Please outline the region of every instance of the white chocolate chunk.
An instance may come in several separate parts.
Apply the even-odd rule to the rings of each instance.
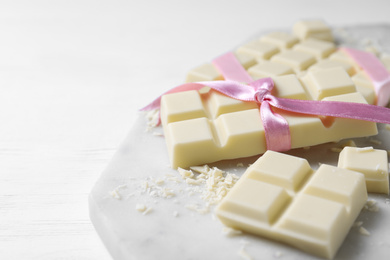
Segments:
[[[351,79],[344,69],[337,67],[337,68],[322,70],[315,71],[311,71],[301,78],[301,80],[306,88],[310,94],[312,99],[317,100],[321,100],[326,97],[344,94],[349,93],[356,92],[356,88]]]
[[[333,41],[333,36],[331,30],[323,21],[319,20],[307,20],[305,21],[299,21],[295,23],[293,27],[293,31],[296,36],[302,40],[309,38],[313,38],[328,41]]]
[[[269,43],[257,40],[248,43],[242,46],[237,49],[237,53],[249,55],[258,58],[264,59],[268,59],[275,54],[279,52],[279,50],[276,45]]]
[[[161,118],[163,124],[169,123],[196,118],[203,117],[207,116],[204,110],[202,100],[200,95],[195,91],[188,91],[184,92],[180,92],[175,95],[163,95],[161,105],[161,110],[165,112],[166,116],[162,117]],[[185,106],[182,105],[185,104]]]
[[[370,236],[370,232],[365,228],[364,227],[360,227],[359,229],[359,233],[366,236]]]
[[[305,70],[310,66],[316,62],[315,56],[311,54],[299,51],[293,50],[287,50],[275,55],[271,58],[272,63],[273,62],[274,62],[286,65],[294,69],[295,72],[299,72]]]
[[[246,69],[253,66],[257,63],[256,58],[251,55],[247,55],[249,54],[235,52],[234,54],[241,65]]]
[[[193,69],[187,74],[186,82],[210,81],[217,80],[222,80],[223,78],[219,71],[215,68],[213,64],[209,63],[206,63]]]
[[[144,204],[140,203],[137,203],[135,207],[135,209],[139,212],[140,212],[144,215],[148,214],[151,210],[152,212],[152,208],[148,207]]]
[[[355,71],[354,67],[349,64],[349,63],[342,61],[330,59],[324,59],[316,63],[309,68],[309,71],[321,70],[335,68],[339,67],[343,68],[351,77],[355,72]]]
[[[323,164],[315,173],[306,160],[277,152],[268,151],[257,160],[244,174],[216,209],[216,215],[225,225],[237,229],[289,244],[305,251],[321,257],[333,258],[341,245],[349,230],[353,225],[357,216],[367,201],[367,194],[363,174]]]
[[[374,149],[371,147],[362,148],[352,147],[345,147],[340,154],[338,163],[338,167],[356,171],[360,172],[364,174],[366,180],[366,184],[368,192],[372,192],[379,193],[389,194],[389,182],[388,163],[387,152],[383,150]]]
[[[293,51],[294,50],[305,52],[311,54],[315,56],[318,61],[327,57],[336,50],[335,45],[334,43],[326,41],[324,41],[316,39],[307,39],[297,44],[293,47]]]
[[[333,42],[334,40],[333,35],[331,31],[327,31],[329,32],[320,32],[312,34],[307,38],[313,38],[326,41]]]
[[[366,205],[365,203],[364,209],[369,211],[372,212],[378,212],[379,210],[379,206],[378,208],[377,201],[375,200],[369,199],[368,201],[367,199]]]
[[[329,57],[330,60],[338,61],[341,62],[346,63],[353,67],[354,69],[354,73],[361,70],[360,69],[359,65],[344,51],[342,50],[337,50],[336,52],[332,53]],[[350,75],[352,75],[351,73]]]
[[[189,168],[194,171],[202,174],[207,175],[210,170],[210,167],[208,165],[205,165],[201,166],[193,166]]]
[[[361,201],[364,201],[364,205],[366,203],[367,197],[366,193],[360,191],[365,187],[363,175],[352,171],[324,164],[322,164],[308,184],[303,190],[304,193],[323,198],[324,199],[329,199],[344,204],[347,211],[353,218],[357,217],[361,209]],[[364,182],[356,182],[357,175]]]
[[[187,170],[179,167],[178,170],[178,171],[183,179],[192,178],[194,177],[194,175],[192,171],[191,170]]]
[[[210,112],[210,117],[215,119],[216,118],[221,115],[238,111],[258,108],[259,107],[255,104],[251,102],[244,102],[216,93],[218,92],[211,91],[206,98],[207,100],[206,102],[207,108],[206,110]]]
[[[221,208],[225,208],[235,212],[240,212],[253,221],[262,221],[266,227],[267,226],[273,223],[278,215],[280,210],[285,204],[289,202],[290,198],[287,192],[280,187],[248,178],[245,182],[240,183],[240,186],[231,190],[227,196],[229,197]],[[246,191],[251,191],[251,193],[245,192]]]
[[[263,61],[251,67],[248,70],[249,75],[255,80],[261,78],[278,76],[282,75],[293,74],[294,72],[290,66],[283,64],[277,63],[270,61]]]
[[[298,159],[295,157],[290,156],[281,154],[276,155],[274,152],[267,152],[263,155],[261,160],[257,160],[254,164],[251,165],[251,170],[247,173],[246,178],[252,179],[279,186],[283,187],[290,195],[292,195],[301,188],[304,181],[313,171],[307,161],[303,159]],[[274,158],[278,157],[283,163],[275,163]],[[285,169],[290,169],[286,172]]]
[[[289,33],[283,32],[271,32],[260,38],[260,41],[265,42],[267,42],[276,45],[281,49],[286,49],[291,48],[291,47],[299,42],[299,39],[295,36]]]
[[[237,236],[242,234],[242,231],[227,227],[224,227],[222,231],[222,233],[228,237],[232,237]]]
[[[295,75],[291,74],[292,75],[288,75],[272,77],[273,80],[275,85],[274,94],[275,95],[279,97],[285,98],[296,99],[305,100],[310,99],[305,89]]]

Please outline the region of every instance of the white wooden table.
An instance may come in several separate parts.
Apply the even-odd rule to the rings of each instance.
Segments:
[[[388,17],[389,1],[378,1],[323,1],[312,6],[305,6],[312,1],[296,1],[282,10],[278,9],[283,1],[237,1],[223,8],[224,1],[147,1],[141,2],[127,1],[30,1],[0,1],[0,259],[111,259],[96,233],[88,217],[87,197],[93,185],[132,125],[137,115],[137,110],[163,91],[181,83],[188,70],[236,46],[257,33],[271,28],[290,28],[295,21],[309,17],[323,18],[334,26],[362,23],[390,22]],[[363,10],[374,10],[363,16]],[[356,7],[352,12],[351,5]]]

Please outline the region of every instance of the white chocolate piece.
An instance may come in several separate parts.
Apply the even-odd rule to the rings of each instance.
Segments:
[[[271,58],[272,63],[273,62],[280,63],[288,66],[294,69],[295,72],[297,72],[305,70],[310,66],[316,62],[316,60],[314,56],[310,54],[303,52],[292,50],[287,50],[275,55]]]
[[[303,184],[312,173],[313,172],[307,160],[272,151],[268,151],[253,164],[251,166],[244,175],[247,178],[283,187],[289,196],[293,196],[301,189]]]
[[[326,58],[336,50],[335,44],[332,42],[324,41],[316,39],[308,39],[296,44],[293,48],[293,50],[302,51],[302,52],[306,52],[315,56],[317,60],[320,60]]]
[[[254,66],[249,68],[248,71],[249,74],[254,80],[266,77],[273,77],[282,75],[293,74],[294,72],[290,66],[282,64],[269,61],[261,61],[263,62],[257,64]]]
[[[199,94],[197,90],[163,95],[161,102],[161,118],[164,129],[170,162],[172,168],[194,166],[226,159],[240,158],[261,154],[266,152],[265,135],[257,103],[251,102],[242,102],[222,95],[214,91],[204,94]],[[274,109],[289,122],[292,148],[304,147],[349,138],[374,135],[378,133],[375,123],[351,119],[335,118],[324,118],[295,114]],[[274,78],[275,86],[274,95],[281,97],[296,98],[308,98],[307,92],[300,83],[294,74]],[[366,102],[359,92],[350,94],[330,97],[347,102]]]
[[[251,55],[248,55],[244,53],[240,53],[236,52],[234,53],[237,59],[244,68],[247,69],[253,66],[257,63],[256,58]]]
[[[355,70],[353,66],[346,62],[340,60],[328,59],[324,59],[320,61],[311,66],[309,69],[311,71],[319,70],[328,69],[340,67],[342,68],[351,76],[355,74]]]
[[[248,168],[244,174],[218,206],[216,210],[217,217],[226,225],[232,228],[244,231],[289,244],[307,252],[326,258],[333,258],[366,202],[367,198],[364,176],[360,173],[323,164],[315,173],[306,160],[296,157],[272,151],[268,151]]]
[[[311,71],[301,78],[301,80],[311,96],[312,100],[321,100],[326,97],[344,94],[349,93],[356,92],[356,88],[351,79],[344,69],[337,67],[336,68],[323,70]]]
[[[331,31],[326,31],[328,32],[320,32],[312,34],[307,38],[311,38],[318,39],[320,40],[332,42],[334,41],[333,35]]]
[[[355,85],[358,92],[359,92],[363,95],[366,100],[368,104],[375,104],[376,102],[376,95],[375,88],[368,76],[362,71],[360,71],[357,73],[351,78]]]
[[[209,63],[206,63],[193,69],[187,74],[186,82],[208,81],[218,80],[222,80],[223,78],[220,72],[215,68],[213,64]]]
[[[299,42],[299,39],[295,36],[289,33],[283,32],[271,32],[260,38],[260,41],[265,42],[267,42],[278,46],[280,50],[291,48],[291,47]]]
[[[373,149],[372,147],[359,148],[355,147],[345,147],[341,152],[339,156],[338,167],[360,172],[364,174],[368,193],[369,192],[389,194],[389,174],[387,152],[384,150]]]
[[[354,69],[354,71],[351,75],[361,70],[358,64],[345,52],[341,50],[337,50],[336,52],[332,53],[329,57],[330,60],[338,61],[341,62],[346,63],[353,67]]]
[[[280,76],[277,76],[272,78],[275,85],[274,92],[272,93],[276,96],[284,98],[295,99],[306,100],[310,99],[304,88],[296,76],[292,74],[288,75]]]
[[[302,40],[309,38],[313,38],[328,41],[333,41],[333,36],[331,30],[323,21],[319,20],[308,20],[306,21],[299,21],[295,23],[293,27],[293,31],[296,36]]]
[[[273,44],[268,43],[259,41],[260,40],[256,40],[248,43],[242,46],[237,49],[237,53],[240,53],[263,59],[268,59],[275,54],[279,52],[279,50],[277,46]]]

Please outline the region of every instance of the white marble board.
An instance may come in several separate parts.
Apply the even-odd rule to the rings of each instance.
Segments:
[[[102,240],[114,259],[257,259],[317,259],[315,257],[283,244],[247,234],[230,237],[223,233],[223,225],[214,216],[213,211],[214,207],[207,208],[206,203],[190,184],[174,181],[175,177],[181,178],[177,171],[170,168],[163,136],[154,133],[162,133],[161,126],[146,133],[146,120],[144,115],[140,115],[127,137],[123,142],[112,160],[91,191],[89,199],[90,218]],[[387,259],[390,252],[390,197],[382,194],[369,194],[369,199],[375,200],[379,209],[375,212],[363,209],[357,220],[363,222],[362,226],[369,231],[370,235],[362,235],[358,227],[353,227],[334,259]],[[364,25],[335,30],[340,43],[347,46],[356,47],[367,39],[390,54],[390,30],[390,25]],[[336,142],[316,146],[309,149],[296,149],[287,153],[308,159],[313,168],[317,168],[319,163],[337,164],[338,153],[331,150],[332,147],[340,147]],[[380,123],[378,136],[367,138],[354,139],[359,147],[370,146],[380,149],[390,150],[390,130]],[[257,156],[212,164],[231,173],[241,175],[249,164],[255,161]],[[145,214],[136,210],[137,204],[142,204],[151,209]],[[161,189],[174,192],[174,196],[163,197],[158,195]],[[149,191],[145,186],[146,181],[149,185]],[[238,163],[243,163],[244,167],[237,166]],[[200,192],[204,187],[198,186]],[[155,180],[163,180],[162,184]],[[150,191],[155,191],[151,196]]]

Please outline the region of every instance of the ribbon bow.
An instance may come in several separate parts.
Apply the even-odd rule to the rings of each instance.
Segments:
[[[282,110],[300,114],[319,116],[327,116],[353,119],[390,124],[390,109],[384,107],[366,104],[334,101],[326,101],[304,100],[290,99],[275,97],[271,92],[274,86],[274,81],[270,78],[264,78],[254,81],[251,78],[232,53],[228,53],[217,58],[213,62],[214,64],[222,74],[226,80],[222,81],[210,81],[182,84],[164,93],[163,95],[173,93],[192,90],[199,90],[206,86],[223,94],[232,98],[243,101],[255,102],[260,104],[260,113],[264,128],[267,146],[267,149],[277,151],[286,151],[291,149],[291,140],[288,122],[280,115],[274,112],[271,107],[278,108]],[[146,111],[160,108],[161,96],[140,110]],[[242,82],[249,82],[249,84],[241,83]]]

